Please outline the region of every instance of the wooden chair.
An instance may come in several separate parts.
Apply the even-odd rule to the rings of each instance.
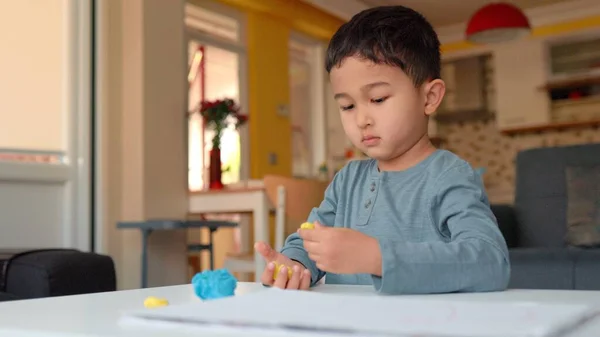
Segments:
[[[325,190],[328,186],[328,182],[309,179],[302,179],[273,175],[268,175],[264,177],[264,185],[268,197],[276,207],[275,212],[275,222],[274,249],[279,250],[281,249],[287,236],[296,231],[303,222],[305,222],[313,208],[319,206],[323,199]],[[254,251],[243,254],[231,254],[226,257],[224,267],[233,273],[252,273],[254,270]]]

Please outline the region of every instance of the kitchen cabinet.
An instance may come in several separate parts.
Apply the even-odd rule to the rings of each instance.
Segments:
[[[550,100],[546,92],[539,89],[547,83],[548,74],[547,49],[543,40],[535,39],[523,39],[499,45],[494,48],[493,61],[496,96],[496,120],[498,128],[502,130],[548,124],[550,120]]]

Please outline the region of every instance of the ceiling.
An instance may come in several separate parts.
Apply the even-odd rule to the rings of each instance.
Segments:
[[[370,7],[386,5],[403,5],[412,8],[421,13],[435,26],[438,27],[461,23],[467,21],[472,14],[478,9],[486,4],[494,2],[490,0],[356,0],[354,1],[366,7]],[[509,2],[514,4],[523,9],[530,9],[534,7],[540,7],[568,1],[571,0],[506,0],[503,2]]]

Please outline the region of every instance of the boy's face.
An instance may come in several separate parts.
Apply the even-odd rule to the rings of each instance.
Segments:
[[[416,88],[411,80],[400,68],[382,64],[378,64],[356,57],[348,57],[342,62],[341,66],[333,68],[330,73],[330,80],[335,98],[339,105],[342,124],[346,134],[354,145],[370,157],[383,162],[392,161],[408,151],[426,135],[429,115],[437,109],[444,93],[444,83],[440,80],[429,81]]]

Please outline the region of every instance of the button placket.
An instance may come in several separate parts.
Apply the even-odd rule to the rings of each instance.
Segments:
[[[360,212],[359,221],[359,225],[363,225],[361,226],[367,225],[369,219],[371,215],[373,209],[373,205],[377,195],[377,180],[373,180],[367,187],[369,192],[366,195],[362,205],[363,209]]]

